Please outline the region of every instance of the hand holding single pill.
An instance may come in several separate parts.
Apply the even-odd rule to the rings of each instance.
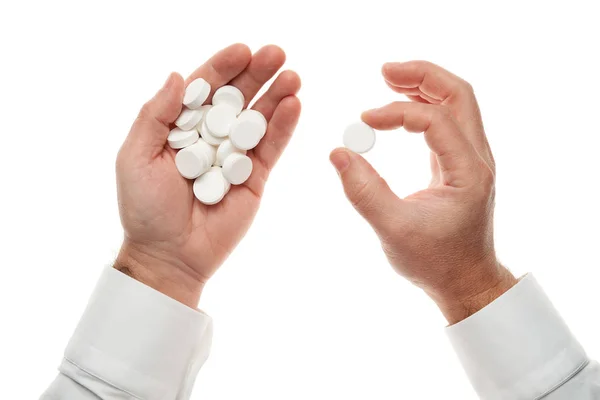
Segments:
[[[210,102],[216,89],[229,84],[239,88],[248,104],[266,82],[275,75],[285,62],[285,53],[276,46],[265,46],[253,55],[246,45],[235,44],[220,51],[198,69],[184,82],[180,75],[173,73],[159,92],[143,106],[119,153],[116,166],[120,215],[126,237],[114,267],[191,307],[196,307],[203,287],[245,234],[257,212],[268,175],[290,139],[299,118],[300,104],[296,94],[300,88],[300,79],[294,71],[282,71],[262,97],[255,102],[252,108],[260,112],[268,120],[268,128],[264,139],[254,148],[245,152],[254,165],[249,179],[239,185],[232,185],[228,194],[217,204],[210,206],[201,203],[194,197],[194,182],[182,177],[176,166],[175,159],[177,152],[167,144],[167,138],[182,110],[182,102],[191,108],[185,122],[192,126],[206,90],[201,84],[183,99],[186,86],[201,77],[213,87],[205,102]],[[203,189],[216,182],[218,172],[208,174],[195,187]],[[199,139],[181,134],[175,147],[184,148]]]
[[[516,283],[512,274],[497,261],[494,247],[493,226],[495,163],[484,130],[478,104],[471,86],[462,79],[431,63],[418,61],[402,63],[388,63],[383,66],[383,76],[390,88],[409,97],[413,102],[397,102],[363,113],[362,118],[367,125],[377,130],[391,130],[401,127],[410,132],[422,132],[431,152],[432,179],[428,188],[401,199],[392,192],[386,183],[363,157],[346,149],[335,149],[331,155],[331,160],[340,175],[347,196],[357,210],[372,226],[378,235],[388,259],[397,272],[425,291],[438,305],[450,323],[458,322],[482,308]],[[349,144],[360,143],[357,138]]]

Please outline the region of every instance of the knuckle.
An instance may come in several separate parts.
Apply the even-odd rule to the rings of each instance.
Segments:
[[[138,119],[143,120],[148,119],[152,114],[152,105],[151,101],[147,101],[141,108],[138,114]]]
[[[493,171],[487,163],[482,160],[478,161],[479,180],[479,184],[477,185],[478,191],[479,196],[484,199],[488,199],[494,196],[495,190],[495,175]]]
[[[349,188],[348,192],[348,196],[352,205],[357,209],[366,212],[373,208],[373,204],[375,197],[375,189],[373,184],[369,181],[363,181],[354,184]]]
[[[463,92],[469,94],[474,94],[474,89],[473,87],[468,81],[461,79],[460,86],[459,84],[459,89]]]

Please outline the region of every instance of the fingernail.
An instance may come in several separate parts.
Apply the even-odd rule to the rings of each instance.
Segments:
[[[338,173],[341,173],[347,169],[350,163],[350,158],[348,152],[345,150],[340,150],[332,153],[330,157],[331,162],[336,169]]]

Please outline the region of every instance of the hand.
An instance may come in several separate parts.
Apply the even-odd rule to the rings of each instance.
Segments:
[[[221,202],[213,206],[205,206],[195,199],[192,189],[192,182],[180,176],[174,162],[176,152],[166,144],[168,134],[181,110],[185,86],[193,80],[202,77],[211,84],[213,91],[223,85],[232,84],[242,91],[248,104],[261,88],[284,64],[286,54],[277,46],[265,46],[253,55],[246,45],[235,44],[217,53],[184,82],[180,75],[173,73],[159,92],[143,106],[118,155],[116,166],[120,216],[126,237],[114,267],[191,307],[197,306],[202,288],[246,233],[257,211],[269,173],[285,148],[298,121],[301,105],[295,94],[300,90],[300,79],[295,72],[285,71],[278,76],[264,95],[252,107],[261,112],[269,122],[266,135],[257,147],[247,153],[254,163],[254,169],[248,181],[242,185],[234,186]]]
[[[397,102],[363,113],[362,120],[375,129],[388,130],[404,127],[408,132],[422,132],[431,151],[431,164],[432,178],[428,188],[401,199],[392,192],[386,183],[363,157],[344,149],[335,149],[331,155],[331,160],[340,175],[346,195],[360,214],[370,223],[378,235],[388,259],[397,272],[425,291],[438,305],[450,323],[456,323],[481,309],[518,282],[496,259],[493,236],[493,224],[495,163],[484,130],[478,105],[471,86],[460,78],[431,63],[417,61],[404,63],[388,63],[383,66],[383,76],[392,90],[406,95],[414,102]]]

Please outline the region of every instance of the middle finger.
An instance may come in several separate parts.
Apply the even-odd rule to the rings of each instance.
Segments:
[[[284,51],[276,45],[267,45],[258,50],[252,57],[252,59],[244,71],[232,80],[230,84],[241,90],[244,95],[245,101],[246,108],[252,99],[266,82],[270,80],[283,65],[286,58]]]

